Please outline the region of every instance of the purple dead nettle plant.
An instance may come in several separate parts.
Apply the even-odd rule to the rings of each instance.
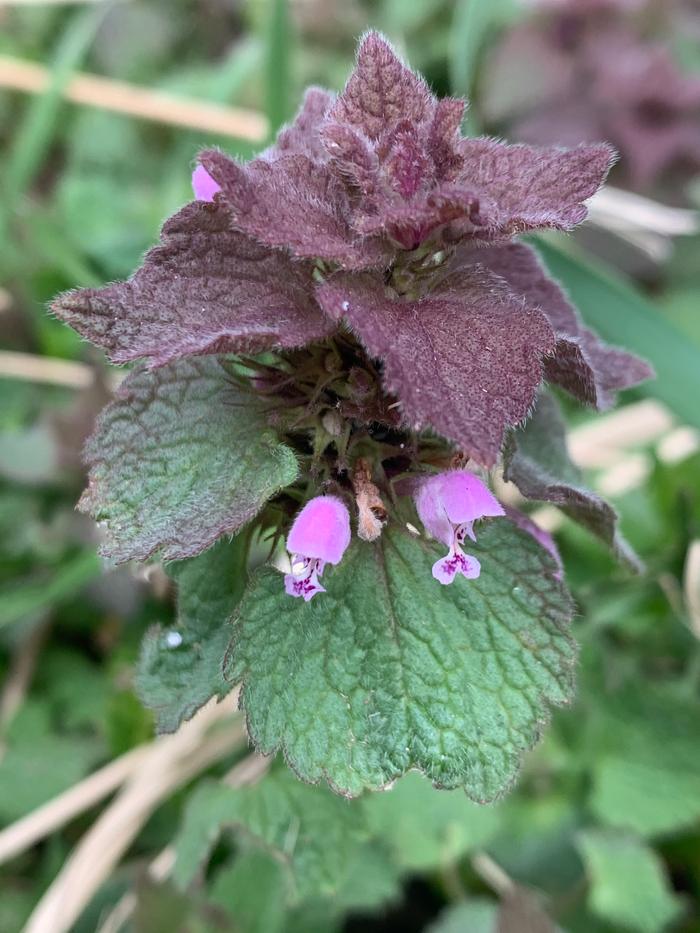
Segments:
[[[628,564],[636,560],[619,533],[615,510],[586,487],[567,455],[565,427],[554,390],[597,408],[609,407],[617,392],[650,376],[648,365],[621,349],[607,346],[587,327],[521,234],[572,229],[586,217],[586,202],[602,185],[615,155],[605,142],[569,148],[541,148],[461,135],[464,101],[436,98],[381,36],[371,32],[361,41],[355,69],[340,96],[312,87],[293,123],[257,158],[244,165],[213,149],[200,153],[192,181],[196,198],[165,223],[160,241],[129,281],[59,296],[54,311],[119,363],[137,363],[103,413],[86,449],[90,483],[79,504],[103,525],[102,552],[116,562],[159,558],[178,582],[177,648],[159,628],[147,634],[135,678],[141,698],[154,710],[159,729],[172,730],[206,701],[239,685],[250,738],[265,755],[281,750],[297,775],[350,796],[389,785],[404,772],[418,767],[439,787],[462,787],[474,800],[492,800],[512,786],[524,752],[540,735],[550,707],[571,700],[576,647],[569,630],[573,611],[555,544],[526,514],[498,501],[491,487],[497,471],[526,499],[554,504],[601,538]],[[276,567],[245,573],[264,541]]]
[[[603,138],[612,141],[621,154],[620,177],[626,186],[647,191],[672,177],[688,178],[700,166],[700,78],[683,72],[674,59],[669,43],[646,34],[645,26],[651,21],[674,20],[673,3],[661,10],[654,0],[531,0],[532,15],[507,31],[487,60],[483,76],[483,109],[491,124],[528,143],[572,145]],[[528,75],[527,83],[519,79],[524,72]]]
[[[370,32],[360,43],[356,68],[339,96],[317,88],[308,89],[298,116],[259,157],[244,165],[217,150],[201,151],[193,178],[196,199],[164,224],[162,239],[128,282],[70,292],[56,299],[54,312],[119,363],[140,362],[117,399],[122,434],[107,443],[115,416],[106,414],[87,453],[93,471],[82,506],[106,522],[105,552],[119,560],[158,554],[166,559],[190,557],[252,522],[286,539],[292,565],[283,585],[292,597],[324,597],[320,579],[327,565],[339,564],[350,542],[350,515],[364,547],[374,546],[387,522],[416,525],[449,550],[432,568],[437,582],[467,587],[480,573],[480,561],[462,549],[476,521],[505,515],[486,483],[491,469],[500,466],[526,497],[557,503],[623,553],[612,510],[568,473],[562,478],[534,454],[562,453],[563,431],[548,383],[599,409],[611,405],[616,392],[650,376],[646,364],[622,350],[606,346],[583,324],[561,288],[549,277],[533,248],[517,239],[521,233],[572,229],[586,217],[586,202],[603,184],[615,154],[606,143],[546,149],[460,135],[465,102],[450,98],[438,100],[379,34]],[[177,477],[202,476],[159,505],[158,527],[149,527],[151,511],[174,471],[165,444],[157,463],[162,482],[137,506],[115,477],[133,451],[119,448],[126,434],[137,444],[180,404],[197,405],[191,426],[178,418],[177,431],[205,432],[213,421],[238,417],[221,389],[193,392],[193,377],[202,378],[212,380],[216,369],[244,411],[260,413],[267,430],[293,451],[296,464],[285,483],[257,488],[265,457],[250,450],[234,484],[206,488],[208,463],[221,459],[227,427],[216,447],[177,467]],[[327,591],[333,588],[332,570],[323,578]],[[528,448],[528,430],[538,435]]]

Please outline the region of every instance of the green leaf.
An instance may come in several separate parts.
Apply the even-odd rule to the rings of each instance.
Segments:
[[[410,871],[426,871],[450,864],[469,852],[485,845],[499,829],[500,813],[495,807],[482,807],[470,801],[459,791],[438,791],[420,775],[412,773],[399,780],[389,791],[362,798],[368,825],[373,834],[387,843],[397,864]]]
[[[397,900],[400,896],[399,871],[395,861],[391,858],[380,840],[357,845],[349,853],[341,883],[331,901],[335,909],[343,912],[377,910],[389,902]]]
[[[227,827],[245,830],[247,838],[256,840],[286,865],[293,899],[300,901],[328,898],[357,907],[377,902],[377,891],[358,884],[358,873],[362,870],[361,861],[367,858],[368,830],[361,818],[361,811],[322,788],[315,788],[299,783],[288,771],[280,770],[269,775],[256,786],[236,789],[220,784],[202,783],[188,800],[183,825],[176,841],[177,854],[173,877],[178,887],[188,886],[204,863],[222,831]],[[374,854],[375,870],[380,874],[383,898],[396,892],[396,876],[380,851]]]
[[[241,853],[233,862],[218,872],[211,886],[209,899],[224,908],[235,923],[235,930],[239,933],[283,933],[287,892],[287,880],[284,867],[278,859],[261,850],[252,849]]]
[[[634,351],[651,362],[656,371],[656,380],[642,385],[637,391],[662,399],[685,423],[700,427],[700,408],[693,393],[688,391],[688,387],[696,384],[700,363],[700,349],[666,319],[664,315],[630,285],[610,271],[604,264],[566,252],[550,240],[538,239],[537,247],[552,274],[563,284],[588,325],[594,327],[606,340]]]
[[[427,928],[426,933],[467,933],[496,933],[497,928],[498,906],[495,902],[480,898],[474,898],[466,902],[453,905],[444,910],[434,922]]]
[[[403,0],[385,0],[381,9],[384,20],[382,28],[393,38],[403,34],[418,32],[424,43],[426,37],[425,32],[426,27],[430,28],[430,20],[440,13],[441,8],[444,4],[444,0],[423,0],[419,3],[407,3]]]
[[[0,823],[7,823],[22,817],[79,781],[104,752],[103,745],[99,740],[68,733],[59,733],[51,727],[51,711],[46,704],[31,700],[26,702],[17,715],[6,738],[0,773]]]
[[[591,883],[589,902],[591,909],[602,918],[619,928],[648,933],[659,933],[681,913],[682,901],[672,892],[662,864],[654,851],[634,837],[596,831],[587,831],[579,834],[578,843]]]
[[[90,483],[80,506],[105,524],[107,539],[102,552],[118,562],[147,558],[157,552],[162,560],[179,560],[198,554],[224,535],[234,533],[254,517],[269,498],[296,479],[298,468],[293,452],[279,442],[267,426],[263,412],[254,399],[235,387],[219,360],[211,357],[196,357],[165,366],[153,372],[136,371],[124,383],[115,402],[106,408],[86,449],[91,468]]]
[[[572,608],[565,590],[553,577],[554,564],[546,551],[504,519],[482,528],[474,551],[483,565],[480,579],[442,588],[432,577],[430,568],[438,555],[436,548],[400,529],[388,528],[375,546],[357,541],[324,580],[328,591],[306,605],[285,595],[280,573],[267,568],[252,582],[235,617],[229,677],[242,683],[250,737],[264,754],[280,750],[300,778],[314,783],[325,778],[334,789],[348,796],[383,787],[413,767],[421,770],[436,784],[449,788],[462,787],[476,801],[489,801],[506,792],[517,776],[523,753],[536,742],[548,717],[548,703],[563,704],[571,700],[575,646],[567,630]]]
[[[660,299],[665,317],[686,337],[693,341],[700,352],[700,316],[697,309],[700,305],[700,286],[676,288],[667,291]]]
[[[59,453],[55,438],[47,424],[35,424],[26,428],[5,430],[0,432],[0,476],[15,482],[31,485],[47,484],[55,481],[60,470]]]
[[[587,733],[580,736],[577,744],[591,765],[593,786],[589,803],[595,814],[610,826],[632,829],[643,835],[664,834],[685,829],[700,818],[700,746],[697,741],[697,723],[700,717],[700,702],[674,685],[658,685],[644,681],[637,675],[638,680],[623,690],[595,693],[595,681],[588,686],[587,693],[598,698],[598,702],[590,705],[587,717]]]
[[[170,882],[157,882],[144,874],[136,888],[136,899],[132,929],[141,933],[161,933],[165,930],[175,930],[190,933],[218,933],[223,929],[219,923],[212,923],[202,904],[174,889]]]
[[[170,565],[167,570],[178,586],[177,617],[174,627],[165,630],[158,625],[148,632],[142,644],[136,679],[136,688],[142,702],[154,712],[158,732],[173,732],[213,696],[223,698],[234,686],[223,678],[222,667],[231,633],[228,622],[245,588],[248,535],[242,534],[230,541],[224,540],[197,557]]]
[[[630,829],[644,836],[663,834],[692,826],[700,820],[700,774],[632,761],[625,757],[610,756],[594,762],[594,781],[590,802],[591,808],[599,820],[607,825]]]

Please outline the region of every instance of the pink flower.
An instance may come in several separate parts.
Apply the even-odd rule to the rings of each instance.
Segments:
[[[458,572],[468,579],[476,579],[480,574],[480,563],[474,556],[463,553],[462,546],[467,537],[477,540],[472,527],[475,520],[487,516],[500,516],[505,514],[503,508],[486,486],[473,474],[465,470],[455,470],[431,477],[422,483],[415,497],[417,511],[427,531],[435,538],[449,547],[448,554],[433,565],[432,571],[434,578],[443,584],[451,584]]]
[[[221,189],[220,185],[215,181],[202,165],[198,165],[195,169],[192,175],[192,185],[195,197],[198,200],[213,202],[216,193]]]
[[[317,593],[326,591],[319,581],[326,563],[338,564],[350,542],[350,523],[348,509],[339,498],[332,496],[319,496],[310,500],[297,515],[287,539],[287,549],[291,553],[292,573],[285,575],[285,590],[288,594],[308,601]]]

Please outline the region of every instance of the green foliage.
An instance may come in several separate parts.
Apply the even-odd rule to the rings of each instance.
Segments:
[[[641,689],[631,684],[625,691],[608,697],[606,704],[598,709],[591,724],[590,748],[596,752],[592,763],[593,783],[590,804],[599,821],[611,826],[630,829],[646,836],[664,835],[697,824],[700,819],[699,795],[700,791],[700,746],[687,740],[700,716],[700,702],[679,689],[648,687]]]
[[[276,440],[260,409],[248,395],[236,389],[222,364],[214,357],[197,357],[150,372],[138,371],[131,375],[119,398],[106,409],[88,446],[88,457],[91,464],[90,485],[83,498],[82,507],[105,524],[108,539],[103,552],[118,561],[147,558],[156,553],[165,561],[193,556],[211,545],[220,535],[234,533],[256,515],[269,497],[295,480],[298,469],[293,452]]]
[[[287,879],[283,863],[261,849],[254,848],[243,852],[216,874],[211,886],[210,900],[224,909],[235,922],[240,933],[282,933],[286,916],[285,905],[287,898]]]
[[[94,551],[84,551],[67,559],[52,574],[40,573],[0,588],[0,626],[7,625],[26,617],[33,615],[58,604],[82,590],[86,584],[100,575],[102,571],[101,564]]]
[[[38,702],[25,705],[16,718],[5,740],[6,746],[0,769],[0,818],[3,824],[26,815],[49,798],[69,788],[87,773],[102,753],[102,749],[90,737],[73,734],[53,732],[50,728],[50,708]]]
[[[229,620],[247,582],[246,566],[249,537],[244,533],[229,541],[224,539],[209,550],[195,558],[170,565],[168,571],[177,585],[177,614],[174,627],[166,629],[158,625],[148,632],[142,644],[136,682],[138,693],[145,705],[155,712],[158,732],[172,732],[213,696],[223,698],[234,685],[223,679],[223,660],[230,637]]]
[[[454,905],[447,909],[427,928],[426,933],[470,933],[495,933],[496,929],[498,909],[495,903],[486,899],[476,899]]]
[[[15,137],[3,180],[3,204],[0,210],[0,239],[4,234],[8,218],[14,206],[23,195],[46,155],[57,128],[57,120],[62,101],[62,93],[73,71],[77,69],[86,54],[98,26],[104,15],[104,11],[98,8],[80,11],[62,33],[53,59],[51,83],[45,92],[30,103],[20,128]]]
[[[498,25],[503,25],[518,9],[512,0],[490,0],[486,3],[481,0],[457,0],[454,10],[454,18],[450,35],[449,62],[450,81],[452,92],[458,96],[471,98],[485,41]],[[466,116],[469,131],[475,136],[479,130],[477,118],[472,109]]]
[[[603,758],[594,765],[594,784],[590,804],[595,815],[604,824],[628,828],[640,834],[653,836],[681,830],[697,823],[700,818],[700,774],[631,761],[622,755]]]
[[[275,134],[278,129],[291,115],[290,60],[293,43],[288,5],[288,0],[273,0],[269,3],[270,13],[267,41],[267,112],[271,135]]]
[[[274,772],[257,786],[237,790],[222,784],[202,784],[190,799],[177,843],[177,859],[174,872],[175,882],[185,888],[200,870],[223,829],[227,827],[237,829],[275,856],[285,868],[290,902],[301,902],[330,897],[344,907],[376,906],[396,893],[397,872],[385,854],[369,849],[370,831],[357,805],[351,805],[327,791],[306,786],[285,770]]]
[[[157,884],[146,879],[138,886],[133,921],[134,929],[142,933],[160,933],[164,930],[181,930],[187,933],[213,933],[226,928],[219,917],[213,916],[198,903],[178,892],[169,883]]]
[[[672,894],[662,866],[652,850],[634,837],[596,831],[589,831],[579,835],[579,846],[591,881],[590,902],[592,909],[603,918],[619,928],[647,933],[660,933],[682,912],[681,900]]]
[[[515,779],[524,752],[537,740],[550,703],[561,704],[571,699],[574,644],[566,629],[572,610],[566,593],[551,574],[551,559],[532,539],[504,520],[482,528],[475,551],[483,567],[479,579],[445,589],[437,601],[430,567],[438,555],[437,548],[402,531],[387,529],[375,546],[356,542],[329,577],[323,602],[291,605],[274,570],[263,571],[245,595],[235,620],[228,677],[244,684],[242,696],[252,739],[265,754],[281,748],[294,770],[307,781],[327,780],[334,789],[353,796],[366,788],[380,788],[411,768],[419,768],[436,783],[446,787],[463,787],[474,800],[490,800],[504,793]]]
[[[413,772],[405,776],[387,793],[369,795],[362,798],[363,808],[370,831],[389,846],[393,858],[402,869],[415,872],[426,871],[450,864],[487,844],[501,826],[500,813],[496,807],[473,804],[461,791],[443,791],[438,794],[429,782]]]

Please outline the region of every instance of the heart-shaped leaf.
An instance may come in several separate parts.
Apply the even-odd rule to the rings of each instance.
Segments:
[[[236,615],[227,676],[242,683],[250,736],[262,752],[280,750],[301,779],[314,782],[325,778],[335,790],[352,797],[366,788],[382,788],[409,769],[418,768],[440,787],[463,787],[474,800],[487,801],[505,793],[517,775],[523,753],[534,744],[549,717],[548,704],[564,704],[571,698],[575,647],[567,629],[573,608],[549,555],[533,539],[506,520],[498,520],[480,530],[478,545],[473,548],[483,568],[478,580],[460,580],[444,588],[430,576],[437,547],[399,527],[388,528],[375,545],[356,541],[340,565],[323,576],[327,592],[304,604],[285,595],[279,572],[266,568],[251,584]]]

